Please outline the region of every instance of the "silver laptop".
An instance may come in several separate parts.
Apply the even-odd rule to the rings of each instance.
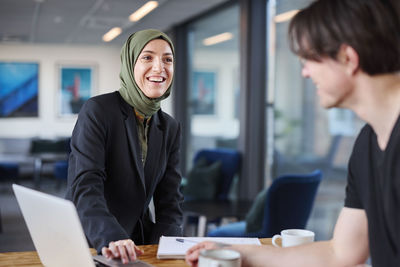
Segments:
[[[40,259],[43,265],[51,267],[74,266],[90,267],[99,266],[152,266],[141,261],[136,261],[124,265],[118,260],[109,260],[102,256],[92,256],[86,239],[74,204],[70,201],[24,187],[19,185],[13,184],[13,189],[27,226]]]

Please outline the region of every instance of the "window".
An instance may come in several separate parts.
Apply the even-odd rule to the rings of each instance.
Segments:
[[[272,1],[270,3],[271,17],[269,49],[270,53],[269,60],[269,89],[273,91],[269,93],[269,109],[272,119],[267,126],[270,130],[267,136],[269,152],[266,161],[270,165],[269,173],[271,178],[290,173],[308,173],[315,169],[321,169],[323,173],[323,180],[319,188],[311,217],[308,222],[307,227],[315,232],[318,240],[331,239],[337,216],[343,206],[347,174],[347,165],[355,139],[364,123],[351,110],[337,109],[326,110],[320,107],[315,87],[310,79],[304,79],[301,75],[301,65],[298,58],[290,51],[287,36],[289,21],[279,22],[274,22],[275,14],[279,14],[296,9],[302,8],[309,4],[311,0],[296,1],[284,0]]]
[[[354,141],[363,123],[352,111],[339,109],[325,110],[319,106],[318,97],[315,93],[315,87],[309,79],[304,79],[301,75],[301,65],[298,59],[290,50],[288,43],[287,35],[289,20],[272,24],[274,36],[270,39],[273,53],[269,59],[273,61],[270,75],[273,82],[270,88],[274,90],[272,100],[274,108],[273,140],[274,156],[272,172],[272,178],[285,173],[296,173],[307,172],[320,167],[324,172],[324,178],[338,178],[346,180],[347,164]],[[272,1],[272,10],[275,10],[277,15],[306,6],[312,1],[305,0],[303,1]]]
[[[190,168],[194,153],[202,148],[223,147],[236,148],[237,139],[239,135],[239,121],[238,117],[239,97],[239,6],[235,4],[189,24],[188,29],[189,72],[188,93],[190,132],[187,155],[187,164]]]

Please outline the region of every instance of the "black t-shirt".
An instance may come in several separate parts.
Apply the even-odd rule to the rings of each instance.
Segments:
[[[346,192],[345,206],[351,208],[365,209],[368,221],[369,246],[373,267],[400,267],[400,153],[400,116],[394,127],[385,151],[380,150],[377,141],[377,137],[371,126],[367,125],[362,129],[355,143],[349,164],[348,182]]]

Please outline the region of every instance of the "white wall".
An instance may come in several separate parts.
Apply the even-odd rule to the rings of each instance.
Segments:
[[[120,48],[116,47],[88,46],[67,46],[45,45],[0,45],[0,61],[6,61],[19,62],[23,61],[28,62],[39,62],[39,117],[35,118],[8,118],[0,120],[0,137],[35,137],[52,138],[60,136],[67,136],[71,135],[77,116],[69,117],[59,117],[58,112],[57,94],[58,88],[58,64],[90,64],[96,66],[96,72],[94,78],[95,94],[100,94],[117,90],[119,87],[119,80],[120,60],[119,56]]]
[[[23,45],[15,44],[11,45],[0,45],[0,61],[23,62],[39,62],[39,117],[35,118],[12,118],[0,119],[0,137],[35,137],[52,138],[60,136],[67,136],[71,135],[77,116],[69,117],[62,117],[58,116],[57,96],[58,84],[58,64],[90,64],[96,66],[96,72],[94,77],[95,95],[114,91],[119,88],[120,56],[119,58],[120,47],[90,46],[67,46],[45,45]]]
[[[48,45],[29,45],[11,44],[9,45],[0,45],[0,61],[17,62],[39,62],[39,116],[35,118],[6,118],[0,119],[0,138],[28,138],[32,137],[51,138],[70,136],[76,122],[77,116],[67,117],[60,117],[58,114],[57,93],[58,89],[58,64],[96,65],[96,74],[94,78],[95,95],[111,92],[119,89],[120,55],[120,47],[92,46],[70,46]],[[162,109],[171,115],[172,104],[171,96],[168,99],[162,102]]]

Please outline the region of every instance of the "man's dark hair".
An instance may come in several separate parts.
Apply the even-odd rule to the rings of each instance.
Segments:
[[[289,40],[292,51],[299,56],[306,59],[320,61],[322,57],[329,57],[336,60],[339,51],[342,44],[347,44],[356,50],[359,56],[360,68],[370,75],[386,73],[393,73],[400,70],[400,17],[399,5],[400,0],[319,0],[299,12],[292,20],[289,27]]]

